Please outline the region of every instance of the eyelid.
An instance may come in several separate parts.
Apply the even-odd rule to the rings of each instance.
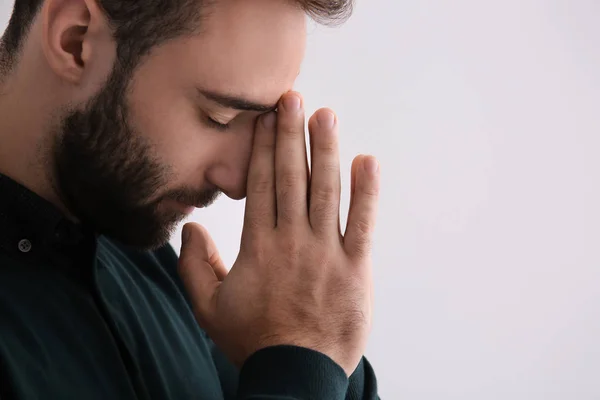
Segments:
[[[215,129],[222,131],[229,129],[230,125],[234,118],[229,121],[230,122],[225,123],[221,122],[211,115],[215,115],[215,113],[209,111],[203,108],[200,108],[200,116],[203,123],[209,127]],[[227,119],[224,115],[222,119]],[[221,114],[216,113],[217,116]]]
[[[206,122],[212,127],[222,131],[226,130],[230,127],[230,123],[222,123],[216,120],[209,116],[206,117]]]

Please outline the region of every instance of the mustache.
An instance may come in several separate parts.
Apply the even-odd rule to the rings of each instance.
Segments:
[[[202,207],[207,207],[211,205],[219,198],[222,193],[218,188],[207,188],[199,191],[183,189],[175,190],[168,193],[165,197],[179,202],[184,204],[201,208]]]

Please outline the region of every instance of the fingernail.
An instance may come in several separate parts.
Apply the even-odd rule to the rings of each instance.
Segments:
[[[284,100],[284,106],[287,111],[292,111],[294,112],[299,110],[301,102],[299,97],[296,95],[287,95]]]
[[[186,244],[189,241],[191,234],[190,228],[186,225],[183,227],[182,234],[182,244]]]
[[[335,121],[335,117],[334,114],[328,111],[322,111],[318,114],[317,119],[318,122],[320,127],[324,129],[332,129]]]
[[[263,123],[264,127],[268,129],[272,129],[274,128],[276,119],[275,112],[270,112],[263,116]]]
[[[374,175],[379,171],[379,164],[375,157],[369,156],[364,158],[363,166],[367,173]]]

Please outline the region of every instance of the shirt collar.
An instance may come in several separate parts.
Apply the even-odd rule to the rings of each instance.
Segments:
[[[56,260],[58,256],[63,261],[72,260],[79,249],[86,247],[83,243],[88,242],[93,233],[80,224],[75,223],[69,220],[52,204],[20,184],[0,173],[0,252],[14,257],[49,258]]]

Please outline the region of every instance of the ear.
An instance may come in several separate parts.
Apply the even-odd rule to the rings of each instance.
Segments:
[[[110,28],[103,13],[94,0],[46,0],[41,11],[41,43],[43,51],[49,66],[61,79],[76,85],[81,83],[85,73],[93,59],[99,55],[101,46],[100,41],[110,37]]]

